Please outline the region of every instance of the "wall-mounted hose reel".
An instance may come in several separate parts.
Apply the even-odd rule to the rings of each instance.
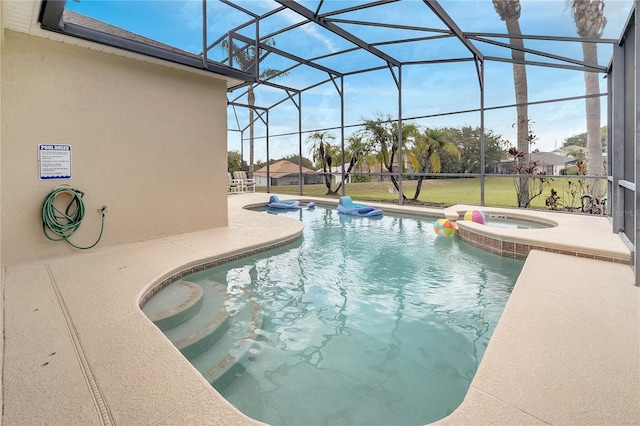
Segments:
[[[68,244],[77,249],[89,249],[97,245],[101,238],[104,230],[105,214],[107,207],[103,205],[100,210],[102,215],[102,219],[100,233],[97,240],[89,246],[85,247],[73,244],[69,239],[79,228],[84,217],[85,211],[83,200],[84,193],[68,186],[60,186],[55,188],[45,197],[42,210],[42,215],[43,233],[50,241],[66,241]],[[69,199],[65,207],[63,200],[58,200],[56,205],[56,198],[59,196],[65,196]]]

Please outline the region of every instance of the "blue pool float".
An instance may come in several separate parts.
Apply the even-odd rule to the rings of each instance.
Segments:
[[[348,196],[340,197],[339,202],[337,209],[339,212],[355,216],[368,217],[377,216],[381,216],[383,213],[383,211],[368,205],[360,204],[353,203],[352,198]]]
[[[280,200],[277,195],[271,195],[269,201],[267,205],[271,208],[284,209],[300,209],[304,207],[311,208],[316,205],[312,202],[311,202],[304,206],[299,201],[295,200]]]

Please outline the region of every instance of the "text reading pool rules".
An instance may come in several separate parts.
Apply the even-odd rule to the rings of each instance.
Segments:
[[[41,180],[57,179],[71,179],[71,145],[45,144],[39,144],[39,155],[38,159],[39,163],[40,177]]]

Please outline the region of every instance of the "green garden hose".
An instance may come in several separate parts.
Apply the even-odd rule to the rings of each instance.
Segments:
[[[78,246],[72,243],[69,239],[81,225],[85,212],[85,208],[82,199],[84,193],[76,189],[65,187],[54,188],[45,198],[42,211],[43,229],[44,234],[50,241],[65,241],[74,248],[83,250],[91,248],[98,244],[103,234],[105,217],[106,206],[101,207],[102,217],[102,223],[99,237],[93,244],[87,247]],[[64,212],[54,205],[55,196],[63,193],[71,194],[71,199]]]

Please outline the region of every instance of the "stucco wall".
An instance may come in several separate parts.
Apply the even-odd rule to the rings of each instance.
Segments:
[[[2,294],[2,300],[0,303],[0,372],[0,400],[4,400],[4,389],[2,384],[4,383],[4,342],[5,338],[4,329],[4,316],[5,309],[4,305],[5,283],[5,274],[3,269],[3,273],[0,276],[0,294]],[[0,69],[1,71],[4,40],[4,28],[3,5],[0,3]],[[0,128],[0,223],[1,225],[2,211],[2,197],[1,184],[2,168],[1,164],[2,152],[2,136],[1,125]],[[0,100],[2,99],[2,74],[0,71]],[[0,102],[0,124],[2,119],[2,103]],[[0,265],[2,265],[2,250],[0,250]],[[0,243],[2,238],[2,228],[0,224]],[[0,426],[2,425],[2,416],[0,416]]]
[[[71,240],[78,245],[90,245],[98,236],[100,225],[99,206],[108,205],[105,229],[100,246],[139,241],[227,225],[226,174],[226,102],[224,81],[184,71],[168,68],[5,30],[1,67],[1,195],[1,254],[3,263],[13,263],[77,251],[63,242],[51,242],[44,237],[41,224],[43,199],[56,185],[64,183],[85,192],[86,215],[81,227]],[[38,144],[71,144],[72,156],[72,179],[49,181],[39,179]]]

